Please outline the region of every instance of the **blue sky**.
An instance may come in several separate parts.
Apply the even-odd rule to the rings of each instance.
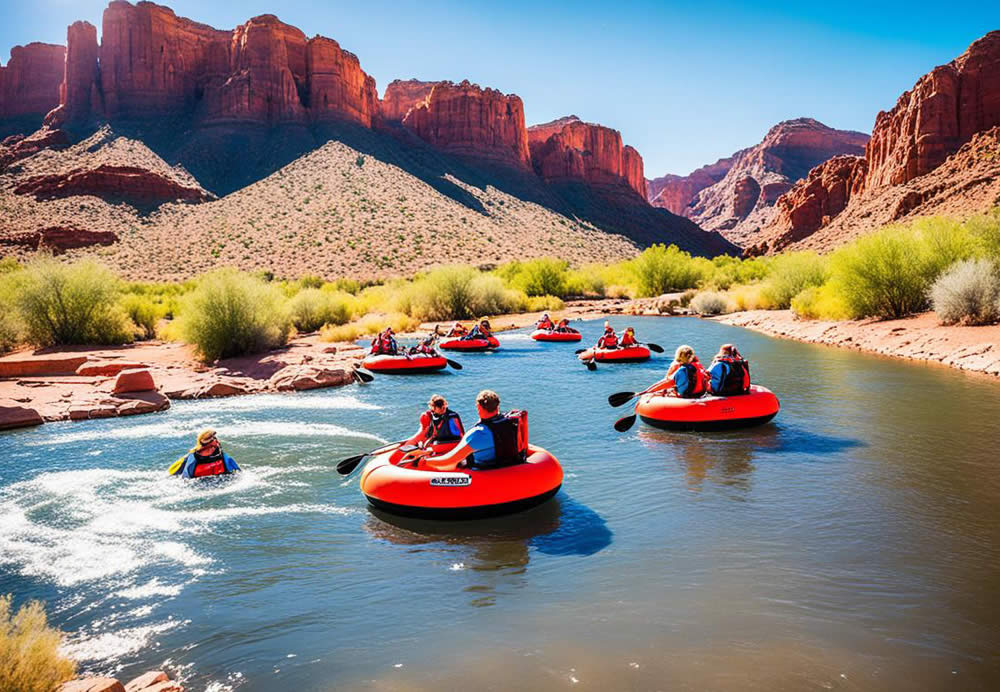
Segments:
[[[950,61],[981,35],[1000,27],[1000,2],[948,6],[919,2],[876,2],[802,3],[660,2],[521,1],[369,0],[362,2],[329,2],[298,0],[177,0],[167,3],[180,15],[221,28],[230,28],[257,14],[272,13],[310,35],[328,35],[359,56],[364,69],[378,80],[379,92],[394,78],[465,79],[522,96],[529,125],[569,114],[617,128],[643,155],[647,177],[686,172],[759,141],[773,123],[808,115],[835,127],[869,132],[876,116],[933,66]],[[5,64],[10,46],[34,41],[65,42],[65,26],[82,18],[99,26],[104,0],[0,0],[0,53]]]

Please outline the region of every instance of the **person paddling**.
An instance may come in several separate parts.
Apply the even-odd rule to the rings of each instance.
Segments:
[[[548,313],[546,311],[542,316],[536,323],[536,329],[550,331],[554,329],[553,323]]]
[[[420,428],[416,434],[404,443],[404,445],[417,445],[424,447],[437,443],[456,442],[460,441],[465,432],[459,414],[450,409],[447,401],[442,395],[433,394],[428,401],[428,409],[421,414],[420,421]]]
[[[526,445],[522,445],[519,436],[520,427],[523,416],[505,415],[499,411],[500,396],[492,390],[483,390],[476,396],[476,408],[480,419],[478,423],[467,431],[454,449],[443,455],[425,457],[421,463],[422,467],[444,472],[460,467],[483,470],[498,467],[516,462],[526,452]]]
[[[627,327],[622,336],[619,344],[621,348],[625,348],[637,345],[637,341],[635,335],[634,328],[630,326]]]
[[[457,321],[452,325],[449,331],[445,336],[448,337],[455,337],[459,338],[467,335],[468,331],[464,325]]]
[[[195,446],[188,453],[182,464],[173,474],[186,478],[193,478],[228,474],[240,471],[239,467],[231,457],[225,455],[218,440],[214,429],[204,429],[197,437]]]
[[[436,332],[432,332],[415,346],[410,349],[410,355],[415,355],[419,354],[424,355],[436,355],[437,353],[436,348],[437,336]]]
[[[697,357],[692,347],[683,344],[676,351],[674,361],[668,369],[666,377],[658,383],[648,389],[649,393],[658,392],[666,394],[672,393],[682,398],[696,398],[702,396],[706,391],[707,374]]]
[[[560,332],[567,332],[571,331],[568,318],[561,318],[555,327],[553,331]]]
[[[606,350],[610,350],[617,349],[619,344],[619,340],[617,335],[607,320],[604,326],[604,332],[597,342],[596,348]]]
[[[733,344],[723,344],[708,369],[710,380],[709,386],[712,393],[721,396],[730,396],[746,394],[750,391],[751,378],[749,365]]]
[[[492,335],[491,326],[488,320],[484,318],[472,328],[465,339],[471,340],[476,339],[489,339]]]
[[[371,340],[371,353],[377,355],[381,354],[390,355],[398,355],[398,346],[391,325]]]

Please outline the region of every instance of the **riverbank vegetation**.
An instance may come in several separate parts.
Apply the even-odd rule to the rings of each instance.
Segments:
[[[805,251],[758,258],[696,258],[674,246],[654,245],[632,259],[614,264],[573,267],[563,260],[547,258],[511,262],[495,268],[438,267],[410,278],[363,284],[347,276],[331,281],[315,276],[281,279],[268,272],[248,273],[225,267],[181,283],[122,282],[107,268],[90,260],[64,262],[43,255],[22,266],[10,259],[0,261],[0,299],[13,309],[0,311],[0,351],[19,345],[112,344],[157,337],[191,342],[206,361],[283,346],[294,333],[320,332],[329,341],[353,340],[392,325],[395,331],[412,331],[422,322],[464,319],[562,308],[564,299],[582,297],[650,297],[685,292],[679,302],[706,316],[751,309],[791,309],[804,318],[840,319],[869,317],[894,318],[933,307],[945,323],[983,323],[998,320],[1000,285],[1000,211],[961,221],[935,216],[863,236],[825,256]]]
[[[7,692],[50,692],[64,682],[74,677],[75,663],[58,653],[63,634],[49,625],[43,606],[35,600],[23,605],[15,613],[12,608],[12,596],[0,596],[0,690]]]

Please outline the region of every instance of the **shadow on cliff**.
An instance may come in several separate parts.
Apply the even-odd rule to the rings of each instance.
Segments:
[[[239,122],[193,127],[187,120],[162,121],[153,128],[147,123],[114,122],[114,132],[141,140],[170,165],[181,164],[206,189],[222,198],[266,177],[330,141],[338,141],[364,155],[395,166],[475,213],[489,216],[491,212],[469,188],[485,191],[491,187],[524,201],[538,205],[565,216],[626,237],[643,247],[660,242],[674,243],[694,253],[708,255],[740,252],[718,234],[704,233],[694,222],[651,206],[626,187],[601,189],[582,183],[547,184],[531,171],[443,154],[401,126],[389,124],[372,129],[344,121],[309,125],[293,124],[271,127]]]

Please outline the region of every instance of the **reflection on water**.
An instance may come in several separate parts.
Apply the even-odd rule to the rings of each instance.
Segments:
[[[370,386],[290,395],[179,403],[165,413],[120,420],[61,424],[0,435],[0,593],[47,600],[53,623],[73,633],[69,646],[84,670],[129,676],[161,666],[184,678],[190,690],[466,689],[915,690],[992,690],[1000,687],[1000,483],[995,446],[1000,437],[1000,384],[961,373],[768,338],[702,320],[614,317],[615,328],[635,323],[640,336],[668,348],[687,342],[703,355],[730,341],[752,360],[755,377],[779,394],[783,411],[766,427],[720,433],[675,433],[637,425],[624,434],[611,427],[623,410],[607,407],[608,393],[639,390],[662,375],[667,359],[588,372],[574,357],[574,347],[532,343],[525,331],[502,335],[500,352],[456,356],[466,369],[443,376],[379,378]],[[496,389],[507,406],[528,409],[533,441],[555,453],[565,467],[564,488],[554,499],[524,514],[464,524],[404,520],[370,511],[356,484],[333,470],[337,460],[411,434],[432,390],[441,392],[469,420],[475,395],[483,388]],[[165,469],[205,425],[212,425],[245,473],[218,483],[193,483],[165,477]],[[585,342],[597,339],[601,321],[582,324]]]

